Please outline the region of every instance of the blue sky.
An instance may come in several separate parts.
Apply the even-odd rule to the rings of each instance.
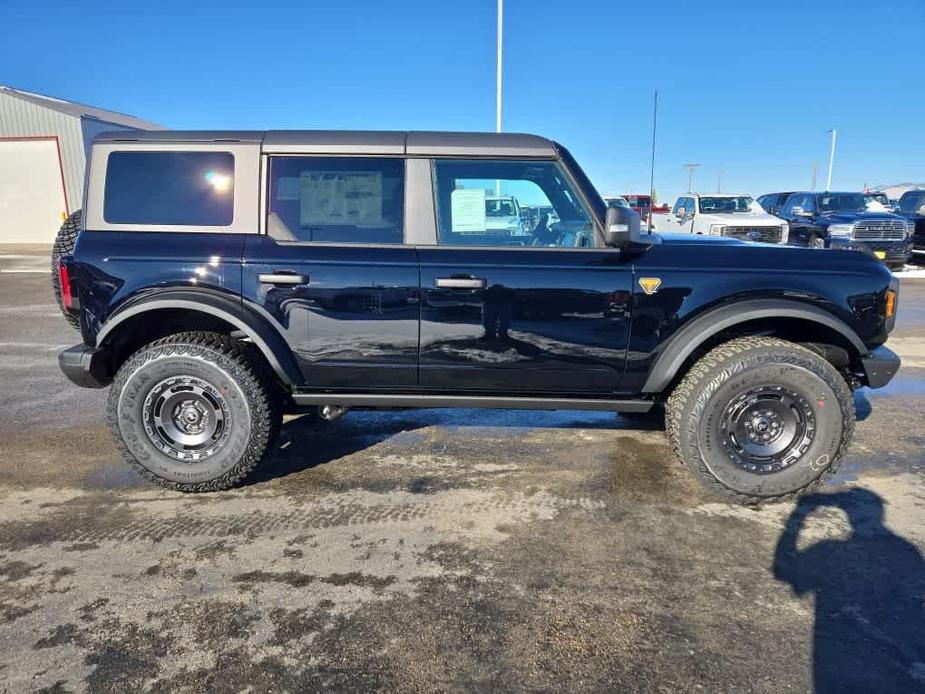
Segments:
[[[809,186],[813,161],[820,162],[819,181],[824,182],[830,127],[840,130],[833,188],[857,189],[865,184],[925,181],[925,0],[866,1],[852,0],[766,0],[611,2],[583,0],[553,2],[510,0],[505,3],[504,129],[552,136],[570,148],[603,193],[648,190],[652,92],[658,87],[661,99],[656,188],[663,201],[687,189],[686,162],[700,162],[694,188],[715,191],[720,168],[725,189],[753,194]],[[172,128],[330,128],[490,130],[494,129],[495,0],[358,2],[238,2],[188,1],[59,3],[45,0],[0,0],[0,83],[139,115]]]

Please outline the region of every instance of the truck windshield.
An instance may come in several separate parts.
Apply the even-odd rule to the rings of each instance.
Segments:
[[[817,204],[819,212],[860,212],[866,210],[866,200],[864,195],[860,193],[834,193],[820,195],[817,200]]]
[[[486,199],[486,215],[490,217],[504,217],[515,216],[516,212],[512,200],[508,200]]]
[[[750,206],[753,201],[752,198],[746,196],[728,197],[701,197],[700,202],[701,212],[706,213],[726,213],[747,212],[751,210]]]
[[[925,191],[914,193],[904,194],[900,200],[899,205],[899,209],[904,212],[918,212],[925,215]]]

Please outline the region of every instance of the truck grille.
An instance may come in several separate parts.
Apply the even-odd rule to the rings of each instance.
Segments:
[[[737,238],[742,240],[766,243],[779,243],[781,240],[781,227],[759,226],[725,226],[723,234],[724,236]]]
[[[874,221],[866,221],[856,222],[853,229],[852,236],[853,240],[868,241],[893,240],[904,240],[906,236],[906,228],[904,222],[897,220],[876,220]]]

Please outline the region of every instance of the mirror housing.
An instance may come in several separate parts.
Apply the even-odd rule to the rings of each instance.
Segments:
[[[680,207],[676,214],[676,216],[677,216],[681,218],[686,218],[687,216],[687,211],[685,207]]]
[[[622,207],[607,207],[606,212],[604,231],[604,242],[607,247],[623,247],[640,242],[641,224],[640,216],[630,208]]]

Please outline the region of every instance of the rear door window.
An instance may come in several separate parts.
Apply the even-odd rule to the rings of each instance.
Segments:
[[[394,158],[325,157],[277,156],[270,158],[267,233],[277,241],[330,243],[403,244],[404,160]]]
[[[163,151],[117,151],[109,154],[106,169],[104,203],[104,221],[110,224],[177,225],[194,227],[231,226],[234,215],[234,156],[229,152]]]

